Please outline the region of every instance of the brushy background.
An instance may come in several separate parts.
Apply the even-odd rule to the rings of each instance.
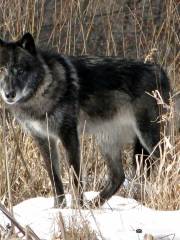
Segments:
[[[122,57],[148,60],[157,62],[165,68],[171,81],[171,85],[174,92],[180,91],[180,80],[179,76],[180,62],[180,5],[178,0],[95,0],[70,0],[66,1],[60,0],[39,1],[31,0],[1,0],[0,5],[0,37],[9,40],[15,40],[27,31],[32,33],[40,47],[52,48],[64,54],[77,55],[87,54],[96,55],[118,55]],[[51,186],[40,155],[31,138],[26,135],[12,118],[5,112],[3,103],[1,101],[0,123],[0,200],[7,205],[14,205],[27,198],[38,196],[52,196]],[[127,146],[124,150],[124,166],[127,176],[130,181],[129,185],[121,188],[118,194],[122,196],[134,197],[147,206],[157,209],[170,210],[180,209],[180,179],[179,175],[180,163],[180,138],[175,129],[173,118],[173,103],[171,103],[169,113],[163,120],[170,123],[171,129],[170,136],[166,136],[162,139],[165,149],[155,167],[150,179],[142,178],[143,173],[139,172],[132,179],[131,146]],[[81,141],[82,168],[84,179],[84,190],[99,190],[102,186],[104,177],[106,173],[106,168],[94,140],[93,136],[82,136]],[[61,148],[63,167],[62,171],[63,181],[67,193],[71,190],[69,186],[70,174],[67,166],[63,149]]]

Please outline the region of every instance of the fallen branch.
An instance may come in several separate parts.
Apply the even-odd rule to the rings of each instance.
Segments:
[[[0,209],[4,214],[11,222],[21,233],[25,236],[27,232],[17,221],[12,215],[4,206],[1,202],[0,205]],[[40,240],[40,239],[33,231],[29,226],[26,226],[27,229],[28,227],[28,233],[33,236],[28,236],[28,239],[31,240],[35,239],[36,240]]]

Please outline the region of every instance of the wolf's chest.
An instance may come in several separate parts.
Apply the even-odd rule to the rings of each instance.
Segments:
[[[48,129],[45,129],[45,128],[44,124],[41,123],[37,121],[27,121],[26,124],[28,128],[29,129],[34,131],[40,134],[40,135],[44,135],[47,134]]]
[[[52,130],[48,123],[38,121],[34,120],[29,120],[25,122],[25,128],[29,130],[30,132],[40,136],[49,137],[47,136],[55,137],[55,135]]]

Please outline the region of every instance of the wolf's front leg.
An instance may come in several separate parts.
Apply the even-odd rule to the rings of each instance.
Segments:
[[[80,154],[79,139],[77,130],[77,126],[76,121],[69,118],[68,119],[68,120],[63,123],[61,127],[59,132],[59,136],[66,151],[67,155],[68,162],[73,171],[73,181],[76,188],[77,196],[76,195],[78,202],[81,206],[83,203],[83,187],[81,178],[80,163]]]
[[[51,182],[53,190],[54,196],[54,206],[57,207],[61,207],[65,205],[65,199],[62,181],[61,182],[60,169],[60,161],[58,151],[57,141],[55,139],[51,138],[42,137],[42,136],[33,135],[33,137],[39,149],[45,163]]]

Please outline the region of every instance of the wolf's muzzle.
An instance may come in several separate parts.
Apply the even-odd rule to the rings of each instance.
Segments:
[[[12,90],[8,92],[5,92],[5,96],[7,99],[8,100],[13,100],[16,96],[16,92],[13,90]]]

